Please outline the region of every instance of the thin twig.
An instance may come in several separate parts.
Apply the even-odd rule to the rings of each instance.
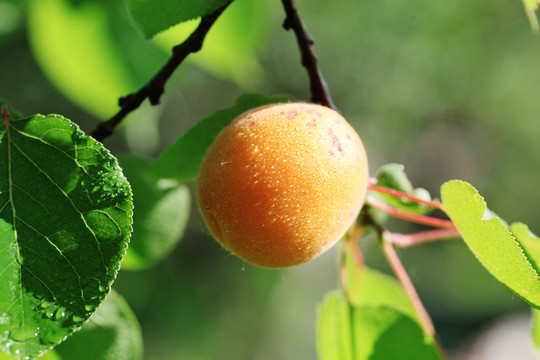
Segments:
[[[293,30],[296,36],[301,55],[301,63],[307,70],[310,81],[310,89],[313,102],[326,106],[333,109],[337,110],[331,98],[327,85],[317,64],[317,59],[312,49],[313,41],[312,37],[308,34],[293,0],[282,0],[283,5],[286,13],[286,18],[282,26],[287,30]]]
[[[98,127],[91,133],[96,140],[100,141],[112,135],[117,125],[132,111],[138,108],[147,97],[151,104],[155,105],[159,104],[162,93],[163,95],[165,85],[175,70],[185,59],[189,54],[198,52],[202,47],[205,37],[212,26],[226,8],[234,1],[232,0],[212,13],[202,17],[199,25],[189,37],[181,44],[174,47],[172,51],[172,56],[168,61],[150,81],[138,91],[124,97],[119,100],[119,104],[121,108],[118,113],[107,121],[100,123]]]

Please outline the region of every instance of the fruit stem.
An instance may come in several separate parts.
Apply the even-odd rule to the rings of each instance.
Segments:
[[[395,197],[402,198],[413,201],[413,202],[425,204],[432,207],[442,210],[442,204],[439,202],[427,200],[422,199],[396,190],[375,185],[374,183],[370,183],[368,186],[369,189],[380,193],[384,193]]]
[[[412,246],[428,242],[443,240],[454,238],[460,236],[459,232],[454,228],[447,229],[440,229],[430,230],[409,234],[391,233],[391,238],[389,239],[395,247],[403,248]]]
[[[417,223],[431,226],[439,228],[446,228],[451,229],[455,228],[454,224],[451,221],[423,215],[411,213],[400,209],[395,208],[379,200],[372,196],[368,195],[366,202],[370,205],[378,209],[387,213],[392,216]]]

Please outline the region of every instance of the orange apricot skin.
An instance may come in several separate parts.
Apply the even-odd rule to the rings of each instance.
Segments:
[[[248,262],[266,268],[281,268],[301,264],[321,254],[339,240],[356,219],[364,203],[368,182],[368,165],[365,151],[359,136],[343,117],[334,110],[318,105],[306,103],[285,103],[268,105],[251,110],[241,115],[226,126],[209,148],[202,163],[197,181],[197,197],[201,213],[211,233],[224,248]]]

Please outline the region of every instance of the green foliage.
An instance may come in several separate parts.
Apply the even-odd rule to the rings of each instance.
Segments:
[[[432,199],[428,191],[422,188],[414,188],[407,176],[404,170],[404,166],[400,164],[390,163],[382,166],[379,170],[376,177],[378,186],[388,188],[428,201]],[[382,200],[393,207],[406,211],[419,214],[424,214],[431,210],[431,208],[425,204],[420,203],[403,198],[399,198],[386,194],[374,192],[371,192],[372,195]]]
[[[142,30],[146,37],[150,38],[158,33],[167,29],[179,23],[209,14],[210,13],[229,2],[231,0],[131,0],[127,0],[128,7],[134,20]]]
[[[120,164],[133,189],[134,197],[134,204],[136,211],[134,215],[134,229],[129,248],[122,264],[123,269],[138,270],[149,267],[162,259],[171,252],[180,239],[186,227],[190,211],[190,194],[186,185],[163,181],[155,181],[148,176],[147,171],[152,164],[150,160],[134,155],[124,155],[119,158]]]
[[[381,305],[350,306],[341,293],[336,291],[328,294],[319,309],[318,342],[318,350],[319,360],[395,360],[404,359],[427,360],[438,360],[443,359],[432,342],[427,341],[419,325],[412,319],[394,308]]]
[[[536,309],[532,309],[532,326],[531,333],[534,344],[539,350],[540,348],[540,310]]]
[[[360,266],[355,262],[353,251],[347,251],[345,255],[344,264],[347,271],[347,297],[349,302],[355,306],[384,306],[393,308],[416,320],[417,316],[411,303],[399,282],[394,278],[378,271],[364,266]]]
[[[208,148],[215,138],[228,123],[241,114],[246,111],[256,107],[272,103],[285,102],[291,99],[290,97],[282,96],[271,96],[260,94],[244,94],[238,98],[233,106],[219,111],[214,114],[203,119],[176,140],[173,144],[163,151],[150,171],[153,177],[158,178],[174,179],[179,181],[192,180],[196,179],[200,165]]]
[[[21,359],[34,357],[54,346],[84,323],[109,292],[110,287],[116,276],[131,233],[132,211],[131,189],[115,159],[100,143],[82,133],[74,123],[58,115],[37,115],[29,118],[9,121],[0,130],[0,247],[4,250],[1,255],[0,287],[7,290],[0,297],[0,345],[2,350]]]
[[[487,210],[485,201],[471,185],[462,181],[454,180],[446,183],[441,187],[441,192],[444,209],[453,222],[469,248],[487,270],[499,281],[505,285],[517,295],[530,304],[536,307],[540,307],[540,280],[536,269],[524,253],[521,247],[505,224],[497,217]]]
[[[271,24],[274,7],[264,1],[242,0],[235,0],[227,9],[213,26],[211,30],[205,39],[203,49],[189,57],[187,61],[192,62],[203,68],[217,77],[233,81],[246,89],[250,89],[259,84],[264,77],[264,69],[260,62],[258,55],[264,48],[268,41],[268,31]],[[192,20],[175,26],[155,36],[153,41],[168,52],[171,48],[180,43],[189,36],[199,23],[199,20]]]
[[[142,337],[140,327],[135,316],[123,298],[113,290],[80,331],[76,332],[54,350],[59,359],[66,360],[138,360],[143,358]]]
[[[126,94],[135,88],[136,82],[121,54],[121,47],[116,44],[109,25],[109,12],[104,3],[93,1],[74,6],[66,0],[32,0],[28,15],[29,37],[34,55],[47,75],[64,94],[73,101],[98,117],[106,118],[116,111],[118,98]]]

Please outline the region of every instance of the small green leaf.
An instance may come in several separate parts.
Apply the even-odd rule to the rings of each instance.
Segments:
[[[505,285],[517,295],[533,306],[540,307],[540,280],[537,273],[521,247],[505,224],[491,212],[487,211],[486,203],[476,190],[468,183],[457,180],[446,182],[441,188],[441,193],[444,210],[453,222],[466,243],[472,252],[484,267],[499,281]]]
[[[125,155],[119,157],[120,164],[133,189],[134,197],[134,206],[137,210],[134,215],[134,229],[130,244],[122,265],[122,269],[137,270],[147,268],[159,261],[169,254],[180,239],[186,227],[190,211],[190,194],[186,185],[169,182],[152,180],[146,173],[151,164],[150,160],[133,155]]]
[[[374,306],[385,306],[394,308],[407,315],[412,318],[417,318],[416,313],[401,284],[394,278],[378,271],[361,265],[354,261],[354,256],[352,251],[346,251],[344,262],[347,272],[347,296],[351,304],[355,306],[361,306],[365,305]]]
[[[531,233],[527,225],[522,223],[514,223],[510,225],[510,230],[514,235],[517,240],[521,246],[525,254],[537,272],[540,267],[540,240],[535,234]]]
[[[80,331],[76,332],[64,342],[54,349],[60,359],[65,360],[75,359],[80,360],[135,360],[142,359],[142,352],[143,344],[140,326],[135,316],[123,298],[113,290],[107,298],[91,317],[88,323],[83,326]]]
[[[318,338],[317,347],[319,360],[354,360],[352,348],[352,342],[353,342],[351,325],[350,320],[350,307],[340,291],[334,291],[327,294],[323,302],[319,307],[318,312]]]
[[[539,31],[539,27],[538,20],[536,14],[536,10],[537,12],[540,2],[540,0],[522,0],[528,17],[532,28],[535,31]]]
[[[158,33],[182,22],[204,16],[210,13],[229,2],[231,0],[127,0],[127,5],[134,20],[143,32],[147,38],[151,38]]]
[[[267,104],[290,101],[290,97],[282,96],[270,96],[262,94],[244,94],[238,98],[232,107],[218,111],[214,114],[203,119],[181,136],[160,155],[155,164],[150,170],[150,174],[156,178],[160,178],[175,179],[179,181],[193,180],[196,179],[200,166],[208,148],[220,132],[228,123],[241,114],[253,108]]]
[[[532,326],[531,333],[534,345],[536,346],[536,348],[540,350],[540,310],[532,308],[531,310],[532,312]]]
[[[318,342],[318,349],[319,360],[399,360],[404,359],[427,360],[443,360],[436,347],[431,341],[426,339],[420,327],[413,319],[393,308],[382,306],[350,306],[341,293],[335,291],[327,295],[319,309]]]
[[[23,120],[11,120],[0,127],[0,249],[0,286],[3,290],[0,296],[0,346],[2,350],[20,359],[33,358],[53,347],[83,324],[107,295],[117,273],[131,234],[132,210],[131,189],[115,159],[100,143],[82,133],[75,124],[58,115],[37,115]]]
[[[381,166],[377,174],[377,186],[399,191],[408,195],[414,196],[422,200],[430,201],[431,197],[428,191],[422,188],[414,188],[407,176],[404,170],[404,166],[400,164],[391,163]],[[370,194],[378,198],[393,207],[409,212],[420,214],[424,214],[430,211],[431,209],[428,205],[416,202],[406,199],[374,191],[370,191]]]

